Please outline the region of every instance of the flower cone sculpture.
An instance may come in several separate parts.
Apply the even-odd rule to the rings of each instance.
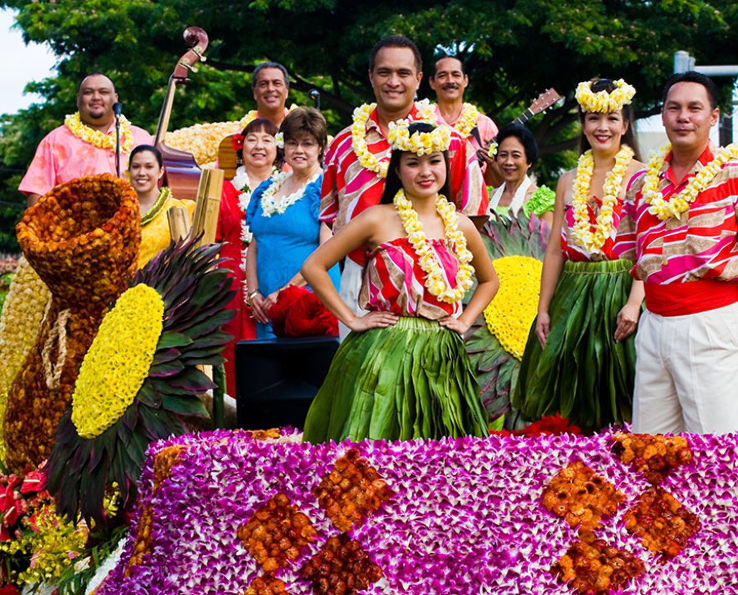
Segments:
[[[4,426],[7,447],[6,460],[11,469],[19,471],[28,463],[35,466],[48,457],[53,445],[56,428],[68,402],[82,361],[110,304],[125,288],[135,269],[140,240],[138,197],[128,183],[107,174],[82,178],[56,187],[26,212],[16,229],[19,243],[28,260],[53,294],[39,337],[9,391]]]

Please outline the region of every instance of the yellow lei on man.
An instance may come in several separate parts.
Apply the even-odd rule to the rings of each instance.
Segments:
[[[88,143],[98,148],[115,151],[116,143],[115,136],[105,134],[88,126],[81,121],[79,112],[65,116],[65,125],[75,136]],[[120,136],[121,140],[120,149],[121,153],[128,153],[132,150],[133,141],[130,121],[125,116],[120,115]]]

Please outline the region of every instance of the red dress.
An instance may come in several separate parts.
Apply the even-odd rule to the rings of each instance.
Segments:
[[[243,245],[241,238],[243,213],[239,205],[240,193],[228,179],[223,185],[216,236],[216,241],[224,243],[220,253],[222,258],[228,259],[219,266],[230,269],[238,291],[228,307],[237,311],[236,317],[226,324],[222,329],[235,337],[224,349],[227,394],[236,397],[235,384],[235,372],[234,349],[236,341],[256,339],[256,326],[249,307],[244,304],[244,289],[245,275],[242,267],[243,255],[242,249]]]

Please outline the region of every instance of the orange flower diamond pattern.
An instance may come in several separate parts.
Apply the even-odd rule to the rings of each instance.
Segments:
[[[349,449],[343,457],[337,459],[331,472],[323,477],[313,493],[331,521],[342,533],[328,538],[323,548],[305,562],[300,571],[303,577],[311,582],[313,592],[349,595],[367,588],[382,577],[382,569],[370,560],[369,555],[357,542],[344,533],[360,525],[385,501],[391,496],[391,492],[376,470],[356,449]],[[238,528],[237,534],[249,552],[264,571],[264,575],[254,578],[243,595],[271,595],[288,594],[284,582],[273,576],[275,572],[298,559],[317,534],[308,517],[292,504],[286,494],[280,492],[254,513],[247,523]]]

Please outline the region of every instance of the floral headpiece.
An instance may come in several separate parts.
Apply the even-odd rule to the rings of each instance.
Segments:
[[[409,151],[421,155],[428,154],[437,151],[446,151],[449,147],[451,139],[451,130],[448,126],[440,125],[430,132],[419,132],[409,133],[409,128],[410,122],[407,120],[401,120],[394,122],[390,122],[387,138],[393,150]]]
[[[231,135],[231,143],[235,151],[238,151],[243,149],[245,137],[241,132]]]
[[[583,111],[588,112],[598,112],[609,113],[617,111],[623,108],[623,106],[630,104],[632,99],[636,92],[635,88],[627,83],[622,79],[613,82],[615,89],[609,93],[605,90],[600,91],[596,93],[592,91],[592,81],[585,81],[578,84],[575,94],[576,99]]]
[[[277,147],[277,148],[282,149],[284,148],[284,136],[283,132],[278,132],[275,136],[275,143]]]

